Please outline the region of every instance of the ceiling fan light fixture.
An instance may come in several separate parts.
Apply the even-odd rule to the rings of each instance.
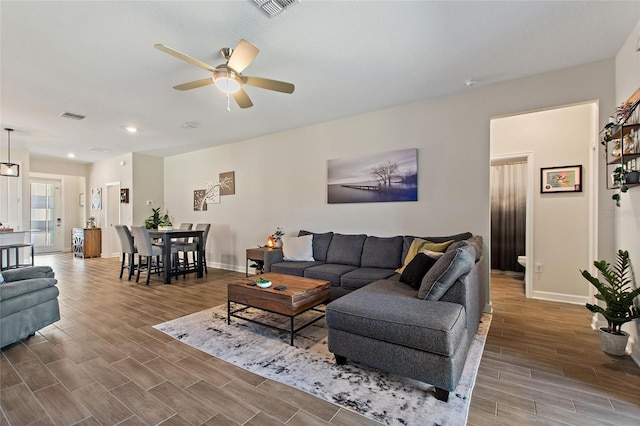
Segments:
[[[0,162],[0,176],[15,177],[19,177],[20,169],[19,164],[11,163],[10,156],[10,135],[13,129],[9,128],[4,128],[8,133],[8,146],[7,150],[8,156],[8,162]]]
[[[240,77],[234,72],[227,69],[224,68],[220,69],[216,69],[213,73],[213,77],[214,83],[218,89],[225,93],[233,93],[239,90],[242,86],[242,81]]]

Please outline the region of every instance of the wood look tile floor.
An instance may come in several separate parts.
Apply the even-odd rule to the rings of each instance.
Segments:
[[[74,259],[70,253],[36,256],[36,264],[53,266],[59,281],[61,320],[39,332],[32,338],[4,348],[0,354],[0,425],[283,425],[368,425],[374,422],[320,399],[248,372],[185,345],[152,328],[154,324],[226,303],[226,282],[244,276],[239,273],[213,269],[202,280],[191,277],[164,286],[158,278],[153,278],[150,286],[118,279],[119,259]],[[640,370],[629,357],[617,358],[606,356],[600,351],[598,337],[589,327],[589,313],[584,307],[525,299],[522,281],[494,275],[492,295],[495,313],[471,402],[469,425],[557,424],[604,425],[640,424]]]

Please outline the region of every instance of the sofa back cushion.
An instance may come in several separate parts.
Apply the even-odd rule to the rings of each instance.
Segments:
[[[362,254],[363,246],[367,236],[363,234],[355,235],[345,235],[336,233],[333,236],[329,245],[326,257],[326,263],[332,263],[359,267]]]
[[[384,238],[372,236],[366,238],[363,246],[361,260],[361,267],[370,267],[391,269],[395,269],[401,266],[401,259],[403,243],[403,237],[400,236]]]
[[[313,258],[317,261],[325,262],[329,245],[331,241],[333,236],[333,232],[321,233],[315,233],[308,231],[300,230],[297,236],[313,235]]]
[[[470,272],[475,264],[475,249],[469,244],[452,251],[448,252],[441,256],[425,275],[422,281],[418,292],[417,297],[421,299],[436,301],[440,299],[455,282],[460,277]]]

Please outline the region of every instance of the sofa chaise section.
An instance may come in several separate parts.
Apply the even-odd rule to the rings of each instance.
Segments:
[[[11,270],[2,272],[2,282],[0,282],[0,348],[32,335],[38,330],[60,319],[59,307],[57,299],[59,292],[53,270],[48,266],[38,266]]]

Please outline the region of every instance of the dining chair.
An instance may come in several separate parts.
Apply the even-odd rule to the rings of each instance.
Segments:
[[[129,229],[126,225],[116,225],[115,228],[120,241],[122,252],[122,259],[119,279],[122,279],[123,272],[126,266],[128,270],[128,280],[131,280],[134,272],[137,268],[135,261],[135,255],[137,250],[134,244],[133,238]]]
[[[160,275],[162,268],[167,266],[161,264],[160,260],[163,254],[163,247],[157,245],[153,245],[147,229],[143,226],[134,226],[130,229],[134,239],[135,245],[138,251],[139,257],[137,272],[136,282],[139,282],[141,269],[146,269],[147,273],[146,284],[149,285],[150,277],[152,272],[156,273]],[[142,260],[143,256],[145,259],[145,264],[143,265]]]
[[[193,258],[194,264],[197,260],[195,255],[201,255],[203,264],[204,272],[208,275],[206,256],[206,246],[207,242],[208,234],[210,230],[211,224],[207,223],[200,223],[196,225],[195,230],[203,231],[203,238],[201,242],[201,254],[196,253],[197,251],[197,243],[192,241],[192,242],[176,244],[176,245],[183,254],[183,263],[185,264],[185,268],[189,268],[189,253],[193,253]]]

